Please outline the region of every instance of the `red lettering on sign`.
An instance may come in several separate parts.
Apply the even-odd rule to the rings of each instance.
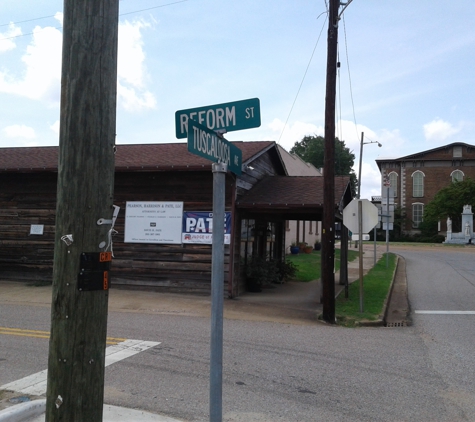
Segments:
[[[109,283],[108,280],[108,271],[104,271],[103,276],[103,288],[104,290],[108,290]]]
[[[102,262],[108,262],[112,261],[112,252],[101,252],[100,254],[99,261]]]

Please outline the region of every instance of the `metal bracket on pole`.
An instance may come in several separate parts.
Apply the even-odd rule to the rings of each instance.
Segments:
[[[97,221],[97,225],[101,225],[105,224],[112,225],[113,221],[112,219],[107,219],[101,218]]]
[[[227,164],[225,163],[221,163],[217,162],[219,163],[213,163],[212,166],[212,172],[215,173],[226,173],[227,171]]]

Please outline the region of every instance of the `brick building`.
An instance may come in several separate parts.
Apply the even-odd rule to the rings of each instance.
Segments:
[[[468,177],[475,180],[475,146],[458,142],[398,158],[382,158],[375,160],[381,172],[381,183],[383,195],[383,182],[387,176],[395,195],[394,202],[396,207],[400,207],[405,211],[408,221],[403,231],[410,233],[417,233],[419,225],[422,221],[425,206],[432,200],[437,192],[448,185],[454,180],[463,180]],[[446,231],[445,222],[439,222],[439,231]]]

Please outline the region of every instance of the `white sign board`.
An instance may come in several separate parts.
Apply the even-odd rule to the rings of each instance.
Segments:
[[[44,225],[40,224],[32,224],[30,227],[30,235],[43,235],[44,229]]]
[[[362,236],[362,240],[365,241],[371,240],[370,239],[370,235],[368,234],[363,234]],[[353,241],[359,241],[359,235],[357,234],[352,234],[351,239]]]
[[[181,244],[183,209],[183,202],[126,202],[124,242],[131,243],[150,243],[173,244]]]

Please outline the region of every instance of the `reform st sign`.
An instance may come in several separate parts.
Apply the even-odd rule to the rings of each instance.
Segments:
[[[227,132],[258,127],[261,125],[260,108],[260,102],[258,98],[244,100],[238,101],[183,110],[179,110],[175,114],[176,136],[178,139],[187,137],[188,129],[188,121],[193,120],[210,129],[216,131],[222,130]]]
[[[377,207],[367,199],[354,199],[343,209],[343,223],[352,233],[359,233],[359,221],[358,202],[362,202],[362,233],[367,234],[377,225],[379,220]]]
[[[227,164],[229,170],[237,175],[241,175],[242,159],[242,153],[240,149],[233,144],[221,137],[215,132],[200,124],[192,120],[188,120],[188,134],[187,138],[188,142],[188,151],[196,155],[198,155],[211,161]]]

